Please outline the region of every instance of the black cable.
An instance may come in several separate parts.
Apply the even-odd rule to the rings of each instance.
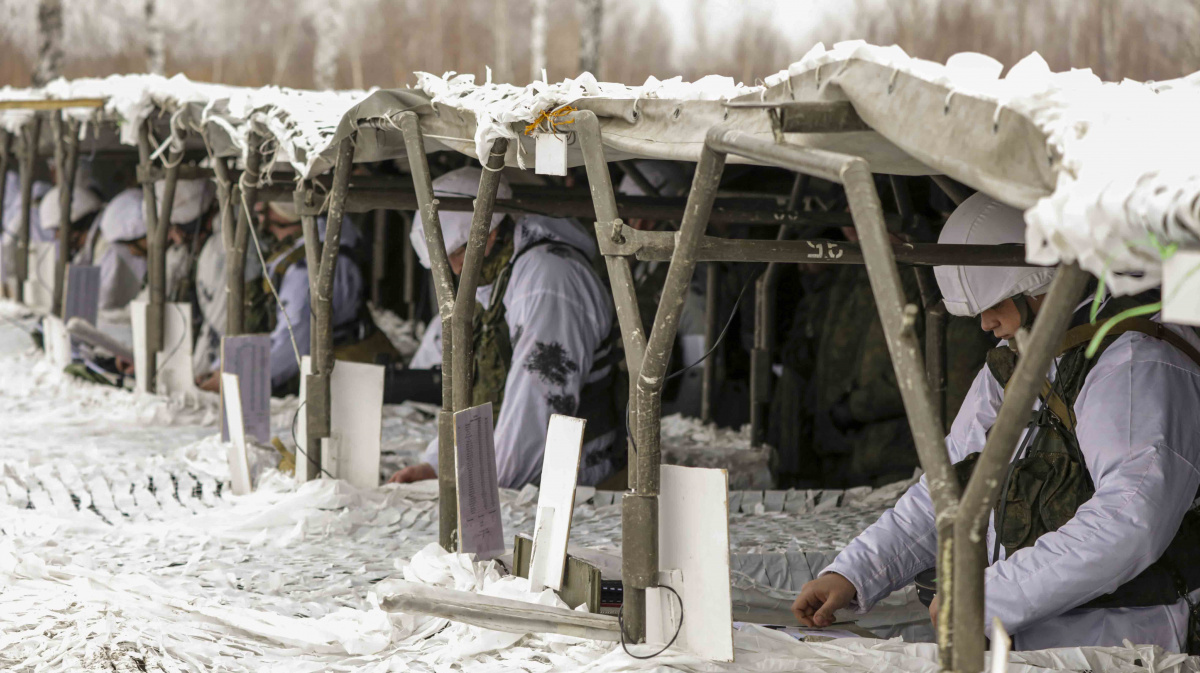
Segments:
[[[636,655],[630,652],[627,647],[627,636],[623,620],[623,612],[624,602],[618,612],[618,623],[622,648],[627,655],[635,659],[646,660],[656,657],[662,654],[675,643],[682,630],[684,616],[683,611],[683,603],[682,599],[676,590],[669,586],[661,585],[657,588],[669,590],[675,596],[679,603],[680,609],[680,618],[675,633],[668,643],[660,650],[648,655]]]
[[[306,461],[315,466],[326,476],[332,479],[337,478],[322,467],[303,450],[297,438],[296,431],[296,426],[300,412],[307,403],[307,399],[299,404],[290,426],[291,433],[294,444],[298,453],[302,455]]]
[[[720,346],[725,338],[734,318],[737,314],[741,302],[747,289],[760,276],[759,272],[750,276],[740,290],[727,321],[711,348],[696,361],[665,377],[664,382],[677,378],[696,366],[702,363],[714,353]],[[625,428],[634,453],[638,451],[635,439],[631,430],[629,420],[629,406],[627,406],[625,417]],[[759,263],[760,268],[767,263]]]

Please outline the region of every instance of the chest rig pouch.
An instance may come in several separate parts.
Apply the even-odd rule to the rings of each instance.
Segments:
[[[1168,342],[1200,365],[1200,354],[1186,341],[1160,324],[1144,318],[1130,318],[1119,323],[1103,340],[1096,355],[1089,360],[1084,353],[1099,324],[1081,324],[1069,330],[1060,349],[1055,380],[1043,382],[1040,407],[1032,416],[1028,430],[1010,465],[1000,497],[993,510],[996,535],[992,558],[998,558],[1001,544],[1008,558],[1023,548],[1032,547],[1040,536],[1057,530],[1073,518],[1077,510],[1095,494],[1095,487],[1077,440],[1074,405],[1087,376],[1105,349],[1124,333],[1132,330]],[[1195,559],[1200,557],[1200,516],[1192,509],[1186,515],[1176,535],[1160,559],[1114,591],[1077,607],[1087,608],[1144,607],[1173,604],[1200,586],[1200,568]],[[988,352],[987,367],[1000,385],[1007,386],[1015,369],[1018,355],[1005,345]],[[974,452],[954,466],[961,484],[966,485],[980,454]],[[1128,301],[1111,300],[1100,318],[1120,312]],[[1199,651],[1200,640],[1192,637],[1198,623],[1193,617],[1189,630],[1189,651]]]

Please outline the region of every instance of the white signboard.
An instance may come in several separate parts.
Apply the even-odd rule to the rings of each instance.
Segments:
[[[236,495],[246,495],[252,491],[252,487],[247,454],[246,438],[241,415],[240,385],[236,374],[221,373],[221,387],[223,403],[229,410],[228,416],[230,437],[231,441],[227,445],[227,454],[232,492]]]
[[[166,303],[164,307],[163,350],[156,355],[156,379],[157,392],[162,395],[180,394],[195,389],[195,380],[193,364],[193,330],[191,305],[187,303]]]
[[[732,612],[730,583],[727,474],[725,470],[662,465],[659,504],[659,583],[673,588],[682,599],[683,621],[675,647],[713,661],[733,662]],[[679,625],[679,601],[671,591],[664,589],[647,590],[647,642],[665,643],[670,641]]]
[[[25,304],[30,307],[47,313],[52,309],[55,272],[55,268],[57,243],[52,241],[29,241],[29,257],[28,276],[25,282]]]
[[[379,486],[384,377],[384,366],[343,361],[336,361],[330,377],[331,437],[322,453],[322,468],[335,478],[344,479],[360,489],[372,489]]]
[[[529,575],[531,591],[539,591],[546,587],[561,591],[566,559],[572,513],[576,494],[576,487],[586,420],[555,414],[550,417],[544,456]]]
[[[130,303],[130,310],[134,352],[135,384],[136,390],[144,393],[149,392],[148,382],[149,378],[146,374],[149,368],[149,359],[146,335],[148,302],[135,300]]]
[[[455,433],[455,470],[457,483],[459,552],[475,554],[477,559],[486,560],[502,554],[505,550],[501,517],[493,429],[492,404],[486,404],[454,413]],[[439,469],[452,469],[443,464]]]
[[[52,365],[60,369],[64,368],[72,362],[72,354],[69,334],[63,322],[58,318],[52,315],[46,315],[43,320],[43,343],[46,356]]]
[[[241,413],[247,435],[264,444],[269,443],[271,439],[270,416],[270,335],[244,335],[223,338],[221,346],[221,372],[236,375],[240,384]],[[222,403],[222,441],[230,441],[225,407]]]

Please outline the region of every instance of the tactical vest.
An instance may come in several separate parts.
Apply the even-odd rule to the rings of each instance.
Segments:
[[[247,282],[245,296],[246,310],[245,325],[247,333],[270,333],[276,328],[276,301],[271,289],[272,282],[277,291],[287,271],[294,265],[305,260],[306,252],[302,242],[298,244],[299,239],[291,237],[283,240],[267,259],[262,278]],[[380,356],[389,361],[399,359],[399,354],[383,332],[377,328],[364,302],[355,319],[342,325],[335,325],[333,330],[334,358],[339,360],[373,364]],[[278,393],[296,393],[299,389],[299,373],[281,387]],[[343,256],[342,263],[354,263],[347,257]]]
[[[1160,324],[1145,318],[1132,318],[1121,321],[1106,335],[1093,359],[1086,358],[1085,350],[1105,318],[1139,302],[1132,298],[1111,299],[1096,323],[1075,325],[1066,334],[1058,353],[1057,375],[1043,384],[1040,408],[1033,413],[1026,434],[1012,462],[993,515],[996,538],[993,559],[997,558],[1002,544],[1008,558],[1022,548],[1033,546],[1038,538],[1061,527],[1074,517],[1076,510],[1093,496],[1095,489],[1077,440],[1074,405],[1086,378],[1106,348],[1125,332],[1137,332],[1169,343],[1200,365],[1200,355],[1188,342]],[[1170,545],[1160,559],[1115,591],[1077,607],[1089,608],[1144,607],[1173,604],[1200,585],[1200,516],[1189,510]],[[1009,383],[1016,366],[1017,354],[1006,345],[992,350],[987,356],[987,368],[1003,388]],[[974,452],[954,466],[964,488],[980,455]]]
[[[515,253],[513,239],[510,231],[499,241],[500,249],[485,262],[481,280],[482,285],[490,282],[492,289],[488,307],[477,304],[473,324],[473,367],[472,406],[492,402],[494,421],[498,418],[503,401],[505,385],[512,365],[513,350],[504,299],[515,264],[522,256],[535,249],[550,245],[560,246],[577,255],[586,268],[591,269],[587,255],[570,245],[556,240],[538,241]],[[618,427],[617,367],[619,358],[614,331],[595,350],[591,371],[585,375],[579,401],[572,415],[587,419],[584,442],[604,435]],[[624,452],[622,445],[621,450],[586,456],[587,466],[612,458],[617,469]]]

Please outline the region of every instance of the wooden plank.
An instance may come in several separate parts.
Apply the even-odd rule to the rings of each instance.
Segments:
[[[563,586],[563,575],[566,557],[586,420],[552,413],[548,427],[535,527],[535,532],[530,573],[531,589],[536,591],[544,587],[560,590]]]
[[[70,108],[99,108],[105,105],[107,99],[97,98],[78,98],[74,99],[47,99],[25,100],[14,100],[0,101],[0,110],[58,110]]]
[[[376,365],[342,361],[336,361],[330,377],[331,435],[327,450],[322,449],[322,466],[326,472],[361,489],[373,489],[379,486],[384,374],[384,368]]]
[[[495,630],[514,633],[551,633],[618,643],[620,639],[618,621],[613,616],[580,612],[564,608],[546,606],[399,580],[377,584],[378,591],[389,593],[383,597],[382,607],[385,611],[434,616]]]
[[[237,374],[221,373],[221,393],[226,407],[229,411],[228,420],[231,441],[227,445],[227,459],[229,467],[232,492],[236,495],[248,495],[252,490],[247,454],[247,448],[244,424],[241,414],[242,404],[240,397],[240,385]]]
[[[664,465],[661,469],[661,487],[659,499],[659,574],[682,598],[684,622],[675,647],[714,661],[733,661],[732,608],[730,583],[727,472],[723,470]],[[665,643],[674,633],[674,621],[669,623],[670,632],[663,633],[662,620],[651,618],[647,613],[647,640],[651,637],[650,628],[657,621],[659,626],[658,641]],[[669,592],[660,591],[665,605],[678,604]]]
[[[504,553],[503,528],[501,517],[494,440],[492,405],[488,403],[454,413],[455,433],[455,469],[457,485],[458,509],[459,552],[474,553],[478,559],[489,559]]]
[[[270,335],[241,335],[221,338],[221,372],[236,375],[240,384],[241,416],[247,434],[265,445],[271,441],[270,414]],[[222,403],[222,441],[229,441],[228,421],[225,407]]]
[[[620,579],[621,557],[606,554],[597,550],[578,547],[569,547],[564,569],[563,586],[558,592],[561,599],[571,607],[587,604],[589,612],[598,613],[600,609],[600,595],[602,574],[612,579]],[[517,534],[514,539],[512,563],[512,575],[528,578],[532,552],[532,540],[524,534]]]

